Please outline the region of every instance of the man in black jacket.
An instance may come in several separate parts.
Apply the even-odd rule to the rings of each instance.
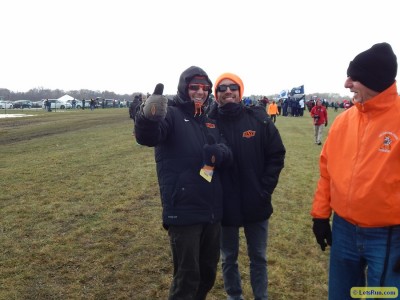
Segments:
[[[286,151],[278,131],[267,115],[263,107],[246,107],[241,103],[244,87],[242,80],[236,75],[231,73],[224,73],[217,79],[214,87],[217,104],[211,110],[209,116],[215,119],[218,127],[227,140],[227,144],[232,150],[234,162],[232,167],[222,170],[221,178],[223,183],[224,201],[221,240],[222,267],[225,290],[228,295],[228,299],[243,299],[240,274],[237,261],[239,249],[239,228],[243,227],[246,238],[250,263],[250,279],[255,299],[267,299],[267,264],[266,255],[268,228],[268,220],[272,212],[271,196],[278,182],[279,175],[284,165],[284,159]]]
[[[220,223],[222,216],[222,187],[219,175],[219,168],[225,163],[229,163],[232,159],[230,150],[224,145],[220,143],[220,134],[214,122],[205,115],[203,105],[208,99],[211,92],[212,84],[205,71],[198,67],[192,66],[185,70],[180,76],[177,94],[169,105],[166,97],[161,95],[163,87],[160,83],[136,116],[135,127],[136,140],[140,144],[155,147],[155,158],[157,166],[157,172],[163,209],[163,227],[168,230],[172,252],[174,267],[174,277],[171,285],[169,299],[206,299],[207,294],[215,282],[217,266],[219,259]]]
[[[130,118],[134,121],[132,122],[135,123],[136,114],[139,109],[140,106],[142,102],[142,99],[141,94],[139,95],[135,95],[133,100],[129,107],[129,114]],[[132,135],[134,136],[134,129],[133,127],[133,131]]]
[[[142,99],[141,95],[135,95],[133,100],[129,107],[129,115],[131,119],[135,122],[135,117],[139,107],[140,107],[141,103],[142,103]]]

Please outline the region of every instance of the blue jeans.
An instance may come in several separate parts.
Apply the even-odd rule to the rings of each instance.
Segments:
[[[173,280],[170,289],[169,300],[205,300],[208,293],[214,285],[220,253],[219,248],[221,227],[219,222],[215,223],[181,226],[170,226],[168,230],[173,258],[174,270]]]
[[[247,250],[250,262],[250,276],[251,284],[255,300],[265,300],[268,298],[267,293],[267,286],[268,282],[267,273],[267,250],[268,220],[244,225],[244,232],[247,244]],[[225,290],[228,296],[227,300],[238,300],[243,299],[241,284],[241,278],[237,261],[239,250],[239,227],[223,227],[221,233],[221,247],[222,267]]]
[[[353,287],[397,287],[400,292],[400,274],[393,271],[394,264],[400,257],[400,225],[391,227],[368,228],[364,227],[359,227],[352,224],[335,214],[333,218],[332,233],[332,246],[330,252],[329,289],[329,300],[334,300],[353,299],[350,295],[350,289]]]

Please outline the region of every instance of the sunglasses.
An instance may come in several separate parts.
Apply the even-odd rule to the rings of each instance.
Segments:
[[[198,84],[189,84],[189,89],[193,91],[198,91],[201,87],[203,91],[208,91],[212,88],[211,87],[210,85]]]
[[[222,84],[218,86],[217,89],[218,92],[223,92],[227,91],[228,87],[231,91],[235,91],[239,90],[239,85],[237,84],[232,84],[226,85]]]

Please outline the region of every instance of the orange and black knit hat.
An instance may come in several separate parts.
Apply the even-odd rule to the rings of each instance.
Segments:
[[[244,91],[244,85],[240,77],[232,73],[223,73],[223,74],[219,76],[215,82],[214,87],[214,94],[217,101],[218,99],[217,92],[217,88],[221,81],[225,79],[229,79],[239,85],[239,93],[240,99],[241,101]]]

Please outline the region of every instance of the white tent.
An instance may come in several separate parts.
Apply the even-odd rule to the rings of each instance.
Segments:
[[[63,96],[57,99],[60,101],[65,102],[69,100],[73,100],[75,98],[71,96],[66,94],[66,95]]]

